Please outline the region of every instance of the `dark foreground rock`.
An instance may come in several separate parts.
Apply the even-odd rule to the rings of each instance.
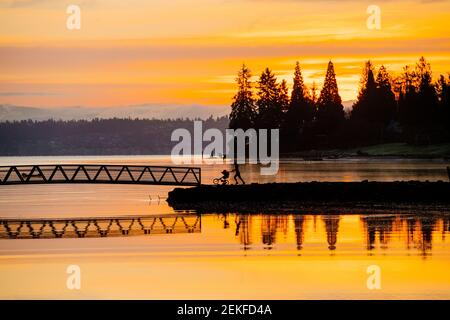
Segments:
[[[373,211],[384,211],[394,209],[409,211],[426,210],[448,211],[450,207],[450,182],[423,182],[415,181],[393,182],[365,182],[318,182],[296,183],[280,183],[220,186],[204,185],[192,188],[177,188],[170,192],[167,201],[175,210],[196,210],[200,212],[273,212],[293,211],[312,212],[351,212],[369,209]]]

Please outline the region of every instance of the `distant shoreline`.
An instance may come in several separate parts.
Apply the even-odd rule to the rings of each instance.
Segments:
[[[403,143],[390,143],[388,144],[382,144],[346,149],[311,150],[288,153],[282,153],[281,156],[287,158],[302,158],[305,160],[329,160],[334,159],[349,158],[402,159],[439,159],[450,160],[450,144],[448,143],[430,145],[416,146]]]
[[[411,145],[404,143],[392,143],[388,144],[382,144],[346,149],[307,150],[292,152],[280,152],[280,159],[299,159],[307,161],[315,161],[345,159],[416,159],[420,160],[433,159],[437,159],[450,160],[450,143],[419,146]],[[50,156],[80,157],[81,156],[170,156],[170,153],[154,153],[140,152],[130,153],[125,150],[119,153],[116,148],[101,148],[94,150],[87,148],[82,152],[71,152],[66,149],[59,152],[43,152],[39,153],[24,148],[15,153],[11,152],[6,153],[0,149],[0,157],[27,157]]]

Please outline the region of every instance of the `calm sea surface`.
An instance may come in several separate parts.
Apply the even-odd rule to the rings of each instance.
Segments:
[[[0,186],[0,217],[4,222],[0,227],[0,298],[121,298],[188,299],[205,298],[256,299],[323,299],[346,298],[450,299],[450,212],[430,212],[374,214],[311,215],[285,214],[276,215],[210,214],[198,216],[193,212],[176,212],[165,203],[167,193],[174,187],[159,186],[104,185],[73,184],[69,185]],[[440,160],[344,160],[309,162],[291,159],[281,161],[279,175],[264,177],[259,174],[259,167],[255,165],[241,166],[242,176],[248,182],[340,181],[447,180],[446,163]],[[87,163],[171,165],[170,157],[162,156],[112,157],[0,157],[0,165],[75,163]],[[65,284],[69,275],[65,272],[70,265],[79,265],[81,272],[81,290],[69,290]],[[202,183],[208,183],[229,165],[203,163],[202,168]],[[377,265],[381,272],[381,290],[367,289],[367,267]]]

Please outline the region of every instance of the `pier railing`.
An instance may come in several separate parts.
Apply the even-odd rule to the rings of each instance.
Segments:
[[[32,165],[10,166],[0,166],[0,185],[25,184],[66,183],[96,183],[119,184],[170,185],[176,185],[195,186],[201,184],[201,169],[194,167],[149,166],[139,165],[112,165],[90,164],[61,164],[59,165]]]

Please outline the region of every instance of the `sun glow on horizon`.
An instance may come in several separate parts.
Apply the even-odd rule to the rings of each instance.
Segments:
[[[280,80],[285,78],[291,86],[295,61],[299,60],[307,86],[322,85],[328,61],[334,61],[340,94],[344,101],[356,98],[361,71],[365,61],[371,59],[377,68],[383,63],[392,74],[400,73],[404,65],[414,65],[422,54],[430,62],[435,76],[450,71],[450,37],[448,30],[450,18],[450,1],[429,2],[417,1],[381,1],[382,19],[382,30],[369,30],[366,26],[368,1],[281,1],[268,0],[261,2],[246,0],[233,1],[205,0],[146,1],[136,0],[126,3],[116,0],[103,0],[81,5],[82,25],[80,30],[69,31],[65,27],[67,1],[8,1],[0,2],[0,69],[0,103],[33,106],[105,106],[142,104],[146,103],[181,104],[228,105],[234,95],[236,72],[245,61],[256,78],[266,66],[271,68]],[[420,16],[410,12],[421,12]]]

